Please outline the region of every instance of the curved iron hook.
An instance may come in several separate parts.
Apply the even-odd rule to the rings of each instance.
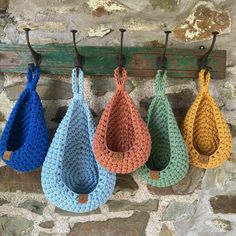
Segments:
[[[118,61],[118,65],[120,73],[121,73],[122,69],[123,66],[124,68],[125,62],[125,56],[123,54],[123,36],[125,31],[126,33],[126,30],[124,29],[119,29],[119,30],[121,33],[121,37],[120,50],[120,54],[117,59]]]
[[[213,37],[211,45],[209,49],[199,60],[199,69],[206,69],[206,71],[208,71],[212,68],[209,66],[208,65],[208,58],[214,47],[216,41],[216,37],[218,33],[219,35],[219,32],[215,31],[212,32]]]
[[[170,31],[164,31],[164,32],[166,35],[165,42],[165,46],[162,56],[159,56],[157,60],[157,65],[158,69],[164,70],[165,68],[166,70],[167,63],[166,52],[168,44],[168,40],[169,34],[172,32]]]
[[[78,31],[74,29],[75,30],[71,30],[71,32],[73,36],[73,42],[74,48],[76,55],[74,62],[74,66],[78,68],[83,69],[82,66],[83,68],[84,60],[84,56],[82,56],[79,52],[77,48],[76,43],[75,35]]]
[[[40,65],[42,61],[42,57],[41,54],[40,54],[35,51],[34,50],[31,45],[29,41],[29,31],[32,29],[28,28],[24,28],[24,30],[26,34],[26,39],[27,45],[30,50],[33,60],[36,66],[39,66]],[[32,63],[29,63],[29,64],[31,67],[32,69],[33,67]]]

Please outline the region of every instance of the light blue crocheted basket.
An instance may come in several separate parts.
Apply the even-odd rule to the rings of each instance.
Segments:
[[[59,126],[57,130],[47,154],[42,170],[42,188],[47,198],[58,207],[68,211],[81,213],[90,211],[95,209],[106,202],[111,195],[115,186],[116,176],[103,168],[96,162],[93,151],[93,139],[95,130],[95,126],[93,120],[90,110],[83,97],[83,90],[84,76],[83,71],[79,69],[79,87],[77,80],[77,69],[72,69],[72,82],[73,98],[69,106],[66,114]]]

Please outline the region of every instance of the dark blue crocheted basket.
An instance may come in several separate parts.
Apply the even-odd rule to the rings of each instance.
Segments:
[[[46,155],[48,148],[49,144],[48,137],[48,132],[45,121],[43,112],[43,108],[39,97],[36,91],[36,86],[40,75],[40,71],[38,67],[33,68],[34,74],[29,66],[28,67],[27,72],[27,84],[25,88],[19,97],[11,113],[1,137],[0,142],[0,155],[3,161],[9,166],[14,169],[18,171],[25,172],[30,171],[37,168],[42,165]]]

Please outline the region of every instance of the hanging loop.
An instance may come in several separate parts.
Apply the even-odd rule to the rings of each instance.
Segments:
[[[72,89],[74,97],[77,98],[83,99],[84,93],[84,73],[82,69],[80,68],[79,67],[77,71],[77,68],[74,68],[72,71]]]
[[[163,95],[165,94],[167,79],[167,71],[165,70],[158,70],[156,76],[155,83],[156,95]]]
[[[35,51],[34,50],[31,45],[29,39],[29,31],[32,29],[28,28],[24,28],[24,30],[26,34],[26,40],[28,48],[29,48],[34,62],[37,67],[41,64],[42,60],[42,58],[41,54],[40,54]],[[29,63],[29,66],[31,67],[32,71],[34,67],[33,67],[32,63]]]
[[[124,66],[122,69],[122,71],[120,74],[119,67],[117,67],[114,71],[114,76],[116,83],[116,90],[123,91],[125,91],[127,78],[127,72]],[[120,79],[120,75],[121,73],[121,77]]]
[[[162,56],[159,56],[157,60],[157,65],[158,69],[163,71],[167,69],[167,63],[166,52],[168,44],[168,40],[169,34],[172,32],[170,31],[164,31],[166,35],[165,44],[164,50]]]
[[[208,58],[214,47],[216,41],[216,37],[218,33],[219,35],[219,32],[215,31],[212,32],[213,37],[211,45],[209,49],[199,60],[199,69],[202,70],[200,69],[205,69],[205,73],[207,73],[211,68],[212,67],[208,66]]]
[[[74,65],[77,69],[77,73],[78,75],[78,70],[79,68],[83,70],[84,60],[84,56],[81,55],[78,50],[76,44],[75,34],[79,31],[76,30],[71,30],[71,32],[73,36],[73,43],[76,56],[74,61]]]
[[[211,79],[211,75],[210,72],[205,70],[206,69],[201,69],[199,73],[199,86],[200,92],[207,92],[209,89],[209,84]]]
[[[31,90],[31,91],[36,89],[37,84],[40,76],[40,71],[39,67],[38,67],[33,64],[29,64],[29,67],[27,68],[27,72],[26,76],[27,80],[27,88]]]
[[[124,29],[119,29],[119,30],[121,33],[121,37],[120,50],[120,54],[117,59],[118,63],[119,71],[121,74],[122,70],[122,69],[125,65],[125,56],[123,54],[123,36],[125,31],[126,33],[126,30]]]

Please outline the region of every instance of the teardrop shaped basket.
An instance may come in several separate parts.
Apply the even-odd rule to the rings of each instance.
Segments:
[[[31,171],[41,166],[45,158],[48,148],[49,144],[48,139],[48,132],[45,121],[44,117],[43,108],[39,97],[36,91],[36,86],[40,76],[40,71],[38,67],[31,68],[29,66],[27,69],[27,84],[23,91],[20,95],[12,111],[4,129],[0,141],[0,155],[3,161],[10,167],[16,170],[16,171],[25,172]]]
[[[181,180],[187,173],[189,166],[189,161],[186,147],[173,113],[171,107],[165,94],[167,72],[162,73],[161,71],[158,71],[156,78],[156,96],[154,97],[148,110],[148,115],[147,122],[152,141],[151,155],[145,165],[138,170],[138,172],[144,179],[148,184],[158,187],[167,187],[175,184]]]
[[[95,159],[93,151],[93,140],[95,128],[94,122],[89,108],[83,97],[83,91],[84,75],[83,71],[79,69],[79,87],[77,80],[77,69],[73,69],[72,74],[72,80],[73,98],[69,106],[66,114],[60,124],[56,132],[42,168],[42,184],[43,190],[47,198],[58,207],[68,211],[81,213],[90,211],[95,209],[108,200],[114,190],[116,178],[115,174],[110,173],[99,165]]]
[[[209,93],[209,85],[211,77],[211,74],[202,69],[199,73],[199,93],[195,100],[188,111],[183,123],[182,133],[189,151],[190,159],[190,163],[196,167],[208,169],[209,168],[213,168],[221,165],[224,161],[228,159],[231,153],[232,149],[232,139],[230,131],[228,126],[224,119],[222,114],[216,103]]]
[[[135,106],[125,89],[125,85],[127,78],[127,73],[125,68],[122,69],[122,79],[119,78],[119,68],[115,68],[114,75],[116,83],[116,91],[115,93],[107,105],[102,115],[95,133],[94,144],[94,148],[95,156],[99,163],[108,170],[112,172],[125,174],[126,173],[131,173],[145,163],[149,156],[151,147],[151,142],[150,135],[146,126]]]

